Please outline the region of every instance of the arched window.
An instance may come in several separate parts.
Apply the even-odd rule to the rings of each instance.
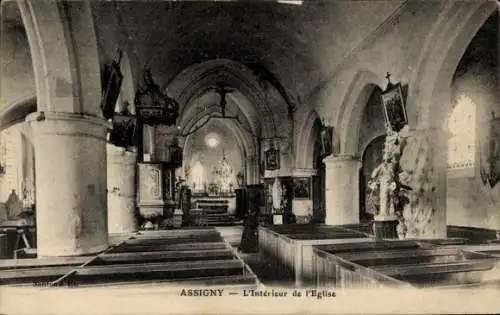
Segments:
[[[474,169],[475,160],[476,134],[476,104],[467,96],[462,94],[457,97],[452,111],[448,119],[448,130],[451,134],[448,143],[448,170],[453,170]]]

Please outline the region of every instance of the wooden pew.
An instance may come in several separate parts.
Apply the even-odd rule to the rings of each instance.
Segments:
[[[362,244],[357,251],[353,250],[348,250],[342,245],[317,246],[315,253],[315,258],[317,277],[325,277],[336,285],[348,286],[342,278],[346,279],[359,286],[366,287],[373,285],[368,279],[372,279],[376,276],[381,274],[389,278],[397,280],[409,285],[420,287],[430,287],[461,286],[481,283],[486,276],[491,280],[496,278],[500,282],[500,276],[493,271],[499,266],[500,258],[494,257],[484,254],[466,251],[456,247],[430,247],[415,248],[408,242],[377,242],[375,247],[368,244]],[[356,266],[347,268],[345,262]],[[325,271],[324,268],[330,268],[330,271]],[[395,246],[396,244],[405,246]]]
[[[166,262],[177,261],[209,260],[226,259],[232,259],[234,255],[231,249],[215,249],[213,250],[167,251],[153,252],[137,252],[127,253],[129,252],[108,253],[101,256],[92,263],[92,265],[106,265],[113,264],[138,263],[160,261]],[[78,257],[59,257],[35,259],[5,260],[0,260],[0,271],[4,270],[15,269],[38,268],[56,266],[62,267],[63,266],[76,267],[86,262],[90,257],[80,256]]]
[[[173,237],[165,238],[165,237],[154,239],[130,239],[125,241],[127,245],[157,245],[180,244],[190,243],[213,242],[223,242],[222,237],[218,236],[197,236],[183,237],[171,238]]]
[[[388,264],[394,265],[403,264],[410,262],[417,263],[433,262],[454,261],[462,258],[463,253],[454,248],[434,248],[432,249],[422,249],[400,250],[395,250],[387,251],[383,250],[365,251],[354,253],[345,253],[340,256],[344,259],[365,266],[389,265]]]
[[[234,255],[232,249],[216,249],[214,250],[169,251],[157,252],[112,253],[110,253],[100,256],[94,265],[117,264],[130,263],[139,263],[160,261],[163,262],[186,261],[203,260],[222,260],[233,259]]]
[[[112,284],[133,283],[141,283],[154,281],[178,283],[180,281],[187,283],[222,285],[256,285],[258,279],[253,273],[237,255],[231,247],[226,244],[215,229],[201,229],[193,231],[182,231],[182,233],[169,233],[170,231],[159,233],[137,234],[127,238],[123,234],[119,245],[113,246],[106,251],[96,255],[73,257],[61,257],[34,259],[10,260],[0,260],[0,284],[35,284],[40,283],[47,284],[96,285],[100,283]]]
[[[133,244],[131,245],[125,244],[115,249],[114,252],[136,252],[159,251],[175,251],[192,250],[215,249],[224,249],[228,247],[225,243],[219,242],[199,242],[194,243],[175,244],[159,245],[149,245]]]
[[[205,277],[242,274],[243,265],[241,261],[231,259],[229,260],[211,260],[183,262],[159,262],[136,264],[129,264],[94,266],[88,266],[77,268],[75,273],[64,280],[75,284],[99,282],[136,280],[172,279]],[[53,281],[72,271],[75,268],[66,266],[55,266],[33,269],[26,269],[4,270],[0,272],[0,284],[27,282],[40,282]]]
[[[329,288],[334,287],[337,289],[347,289],[354,288],[371,289],[393,287],[411,287],[411,284],[399,280],[385,275],[377,271],[346,260],[341,257],[321,249],[322,246],[314,246],[313,251],[312,263],[313,265],[314,283],[316,287],[323,288]]]
[[[296,286],[311,285],[314,281],[313,276],[312,249],[314,245],[329,244],[334,244],[371,241],[364,234],[347,231],[342,228],[320,225],[296,224],[295,225],[283,226],[259,227],[259,253],[263,259],[270,261],[285,273],[292,273]],[[297,229],[298,233],[292,233],[293,229]],[[281,234],[275,231],[281,231]]]
[[[320,249],[324,251],[329,252],[336,254],[344,252],[359,252],[373,250],[378,250],[376,251],[384,250],[409,249],[432,248],[432,245],[418,242],[411,240],[399,240],[389,241],[385,240],[377,241],[368,238],[366,242],[352,242],[319,246]]]
[[[491,229],[478,228],[474,227],[456,226],[447,226],[447,236],[450,237],[467,238],[469,244],[482,244],[487,243],[488,240],[492,240],[496,238],[496,231]]]
[[[488,270],[492,269],[498,260],[496,259],[486,259],[482,260],[459,261],[442,263],[429,263],[419,264],[378,266],[370,267],[373,269],[388,276],[393,277],[422,276],[432,274],[457,273],[460,272],[477,271]]]

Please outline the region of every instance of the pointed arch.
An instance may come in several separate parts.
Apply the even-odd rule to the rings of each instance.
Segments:
[[[307,114],[306,118],[302,122],[299,126],[299,130],[297,139],[297,143],[295,146],[296,168],[313,168],[314,160],[314,148],[316,139],[316,135],[314,133],[314,127],[318,120],[319,120],[319,116],[316,111],[310,110]]]
[[[433,31],[426,40],[426,45],[422,52],[418,68],[412,81],[408,107],[412,108],[414,103],[420,110],[417,120],[419,128],[435,127],[440,128],[445,125],[446,118],[452,106],[450,88],[453,76],[462,56],[475,35],[491,14],[498,9],[498,4],[494,1],[460,1],[450,3],[441,15],[436,24]]]
[[[362,69],[357,72],[345,92],[343,100],[338,110],[334,119],[340,138],[340,153],[357,156],[361,153],[358,151],[359,133],[364,109],[372,92],[375,87],[380,87],[383,82],[381,78],[371,71],[367,69]]]
[[[184,116],[189,116],[190,111],[193,111],[191,107],[197,105],[192,100],[207,92],[209,88],[218,82],[236,89],[248,100],[248,104],[240,104],[236,102],[240,110],[251,124],[252,132],[256,134],[262,133],[262,137],[267,137],[274,136],[272,113],[267,102],[266,93],[259,80],[248,67],[240,63],[226,59],[216,59],[194,65],[184,70],[173,79],[165,88],[168,94],[174,97],[179,103],[181,111],[179,120],[182,121]]]

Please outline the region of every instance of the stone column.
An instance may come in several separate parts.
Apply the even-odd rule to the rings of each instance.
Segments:
[[[35,150],[36,182],[37,245],[39,257],[48,256],[69,256],[95,253],[108,248],[106,177],[106,143],[107,123],[102,119],[81,114],[47,112],[30,114],[27,119],[33,128]]]
[[[248,155],[246,161],[246,173],[244,185],[251,184],[255,184],[259,182],[260,175],[259,172],[259,156],[257,155]]]
[[[107,147],[107,168],[108,212],[108,233],[129,233],[137,231],[138,228],[136,220],[136,173],[137,151],[131,151],[108,144]]]
[[[359,170],[361,166],[361,162],[358,158],[351,156],[329,156],[324,159],[325,167],[325,192],[326,212],[325,223],[328,225],[334,225],[355,224],[359,223]]]

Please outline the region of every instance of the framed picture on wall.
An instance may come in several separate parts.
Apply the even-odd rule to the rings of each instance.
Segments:
[[[311,197],[311,178],[307,177],[303,177],[305,178],[295,178],[294,181],[294,199],[310,199]]]
[[[404,99],[402,88],[400,82],[385,91],[381,96],[381,99],[385,114],[386,122],[390,126],[392,130],[397,131],[401,130],[408,122]]]
[[[280,152],[279,150],[275,148],[271,148],[265,152],[265,160],[264,162],[265,170],[270,170],[268,171],[276,170],[280,168]]]

